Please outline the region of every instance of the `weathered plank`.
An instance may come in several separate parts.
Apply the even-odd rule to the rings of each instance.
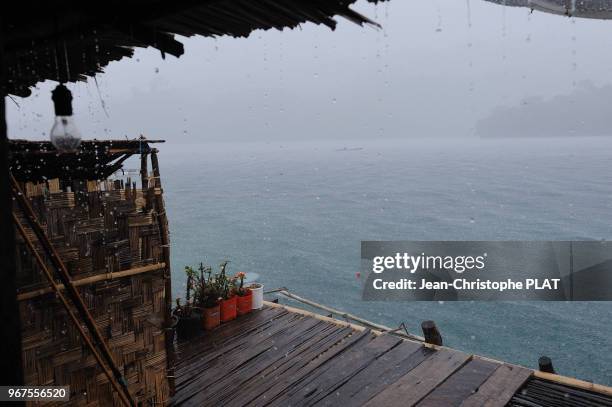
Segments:
[[[277,308],[267,308],[223,325],[219,329],[177,346],[177,392],[170,403],[174,405],[195,406],[315,406],[361,406],[476,407],[503,407],[514,398],[540,405],[566,401],[567,395],[583,404],[583,400],[594,401],[604,406],[609,401],[605,396],[584,391],[570,391],[557,384],[532,381],[522,388],[534,371],[470,355],[446,348],[430,348],[419,342],[403,340],[386,334],[380,335],[346,326]]]
[[[307,386],[285,401],[288,405],[313,405],[341,386],[378,358],[399,344],[402,339],[388,335],[382,335],[375,338],[364,346],[356,347],[336,357],[332,362],[327,364],[325,369],[319,372]]]
[[[380,357],[352,378],[342,386],[322,400],[317,404],[323,406],[354,405],[362,405],[377,394],[396,381],[415,367],[432,354],[433,350],[424,346],[420,343],[412,341],[404,341],[399,345]]]
[[[255,343],[260,339],[272,334],[278,329],[288,329],[300,319],[297,315],[289,314],[283,314],[273,320],[277,325],[273,325],[269,320],[264,324],[259,324],[255,327],[252,326],[244,331],[236,332],[235,336],[227,335],[219,335],[219,338],[211,342],[205,336],[200,343],[200,348],[189,354],[182,352],[178,352],[182,363],[176,367],[176,388],[178,389],[196,380],[201,374],[205,370],[219,362],[219,359],[228,354],[233,355],[240,355],[242,351]],[[198,363],[190,363],[192,359]]]
[[[225,341],[228,338],[235,338],[239,334],[249,332],[254,329],[258,329],[271,323],[274,319],[284,315],[289,315],[288,311],[278,308],[265,308],[263,309],[254,311],[240,318],[239,323],[235,323],[223,324],[212,331],[207,331],[196,337],[178,341],[175,347],[175,351],[179,354],[183,354],[182,363],[186,362],[186,357],[202,351],[202,347],[207,345]]]
[[[271,312],[269,308],[264,310],[253,312],[242,317],[239,324],[224,324],[213,331],[207,331],[196,337],[178,341],[175,346],[175,353],[178,357],[177,366],[179,363],[183,366],[189,366],[189,358],[198,358],[204,353],[219,346],[218,343],[225,343],[229,340],[238,340],[243,335],[254,330],[263,329],[271,324],[271,321],[281,316],[290,317],[290,314],[286,312]]]
[[[186,360],[186,364],[182,364],[177,367],[176,372],[177,377],[176,384],[177,389],[192,385],[194,381],[196,381],[209,369],[218,365],[223,365],[226,359],[240,355],[253,343],[254,339],[247,336],[240,336],[239,339],[226,338],[226,342],[217,342],[211,345],[203,346],[201,352],[195,352]],[[278,319],[289,326],[298,320],[289,314]],[[271,328],[266,328],[263,332],[267,332]],[[260,332],[262,330],[257,330],[253,333]],[[257,337],[254,333],[253,337]]]
[[[197,393],[203,393],[204,397],[208,391],[217,382],[227,377],[232,370],[239,369],[250,360],[262,354],[275,347],[275,341],[280,341],[281,345],[295,337],[300,335],[311,326],[303,323],[304,319],[294,314],[292,319],[285,321],[280,321],[284,318],[278,318],[278,322],[262,332],[257,332],[244,338],[242,346],[238,347],[231,345],[221,347],[218,351],[214,352],[214,356],[209,359],[209,363],[201,364],[199,371],[206,370],[206,374],[196,374],[185,384],[181,383],[182,393],[186,400]]]
[[[482,384],[476,392],[462,403],[460,407],[501,407],[506,405],[515,393],[532,374],[531,370],[516,366],[503,364]]]
[[[372,338],[372,333],[368,330],[360,332],[354,332],[339,343],[333,344],[315,359],[311,361],[292,375],[283,377],[279,382],[263,395],[252,402],[251,405],[256,406],[271,405],[284,406],[288,404],[285,401],[302,388],[316,376],[319,368],[332,360],[338,355],[348,350],[354,346],[359,346],[364,343],[368,343]]]
[[[284,355],[284,358],[278,360],[256,375],[247,379],[241,386],[241,390],[226,398],[225,401],[237,405],[244,405],[260,396],[277,383],[283,377],[287,375],[291,375],[321,354],[323,349],[327,349],[350,334],[350,330],[331,324],[323,324],[324,328],[320,332],[298,346],[292,351]]]
[[[420,407],[458,407],[463,401],[476,392],[481,384],[487,380],[500,365],[499,363],[488,361],[478,358],[474,358],[462,367],[416,405]]]
[[[258,376],[271,365],[283,359],[295,349],[308,340],[319,333],[320,327],[326,325],[321,321],[307,317],[301,319],[299,324],[295,325],[290,332],[270,338],[269,344],[264,351],[249,359],[235,368],[232,366],[226,367],[220,372],[221,378],[216,382],[209,383],[205,391],[201,392],[204,397],[213,404],[219,405],[236,391],[230,387],[237,387],[243,390],[243,384],[253,377]],[[261,348],[262,345],[256,345]]]
[[[415,405],[470,359],[470,355],[462,352],[445,349],[444,348],[436,351],[427,359],[369,401],[366,406],[374,407],[384,405],[385,407],[400,406],[411,406]]]

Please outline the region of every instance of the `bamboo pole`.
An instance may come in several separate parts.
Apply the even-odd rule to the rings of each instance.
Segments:
[[[25,214],[26,218],[48,257],[58,273],[80,315],[83,319],[92,335],[100,348],[105,359],[112,369],[115,376],[123,388],[130,403],[128,405],[135,407],[136,405],[128,390],[127,382],[117,367],[113,359],[112,355],[101,334],[96,324],[76,288],[72,283],[70,275],[59,255],[49,240],[46,233],[38,221],[33,210],[13,175],[10,174],[13,196]]]
[[[143,198],[146,201],[145,208],[148,211],[151,207],[151,203],[149,200],[149,196],[148,191],[149,189],[147,157],[148,156],[147,152],[141,152],[141,166],[140,170],[141,180],[141,187]]]
[[[543,372],[536,370],[534,372],[534,377],[546,380],[564,385],[584,390],[590,391],[612,397],[612,387],[607,386],[589,382],[552,373]]]
[[[161,237],[162,249],[162,259],[166,266],[166,270],[164,275],[165,283],[165,325],[166,329],[165,333],[168,375],[171,396],[175,393],[174,367],[175,359],[173,343],[173,336],[169,334],[169,330],[172,324],[172,318],[171,314],[172,308],[172,291],[171,278],[170,255],[170,244],[167,215],[166,214],[160,175],[159,163],[157,155],[157,149],[152,149],[151,156],[151,161],[153,176],[153,184],[152,188],[155,192],[160,191],[154,195],[155,209],[157,211],[159,228]]]
[[[365,331],[366,329],[370,329],[362,325],[355,324],[345,321],[322,315],[315,312],[308,311],[303,309],[294,307],[284,304],[280,304],[273,302],[264,300],[264,305],[273,308],[281,308],[293,313],[311,317],[319,320],[335,324],[336,325],[344,327],[348,327],[356,331],[361,332]],[[371,329],[372,334],[378,336],[383,334],[384,332],[379,330]]]
[[[166,264],[162,262],[145,266],[114,272],[104,273],[75,280],[73,280],[73,285],[77,287],[90,284],[101,281],[116,279],[164,269]],[[18,294],[17,297],[18,301],[22,301],[34,298],[54,291],[55,290],[51,287],[35,290],[34,290]],[[59,290],[64,290],[65,286],[62,284],[58,284]]]
[[[123,403],[129,407],[130,403],[126,395],[116,379],[103,362],[101,357],[91,340],[84,330],[70,306],[58,284],[55,281],[51,273],[46,266],[43,260],[38,253],[32,242],[29,238],[23,226],[13,212],[13,221],[27,245],[31,253],[35,258],[38,265],[47,278],[53,289],[62,303],[66,311],[79,331],[81,336],[90,350],[110,382],[117,392]]]
[[[304,298],[294,294],[285,289],[280,289],[267,292],[265,294],[275,293],[279,293],[287,297],[303,303],[313,307],[318,308],[330,313],[338,315],[348,320],[354,321],[366,327],[379,331],[392,333],[396,334],[395,330],[383,325],[380,325],[349,313],[343,312],[335,309]],[[408,338],[419,341],[424,341],[424,338],[411,334],[402,334],[400,336],[408,337]]]
[[[113,163],[108,166],[108,175],[112,174],[120,168],[121,168],[122,164],[134,154],[132,153],[126,153],[122,156]]]

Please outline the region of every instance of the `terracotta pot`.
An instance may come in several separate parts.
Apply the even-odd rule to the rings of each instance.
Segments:
[[[220,305],[218,304],[212,307],[205,308],[203,316],[204,330],[211,330],[215,328],[220,325]]]
[[[229,299],[222,300],[220,304],[221,312],[220,318],[222,322],[227,322],[232,320],[236,318],[237,306],[237,298],[238,297],[234,296]]]
[[[251,290],[247,290],[247,295],[243,296],[238,296],[237,299],[237,311],[238,315],[244,315],[252,311],[252,294]]]

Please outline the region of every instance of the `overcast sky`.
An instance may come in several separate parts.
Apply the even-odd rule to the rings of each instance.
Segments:
[[[74,106],[77,122],[85,138],[133,138],[142,133],[151,138],[166,138],[176,142],[227,140],[261,140],[288,141],[300,138],[352,138],[438,136],[473,136],[479,121],[504,108],[512,108],[533,100],[569,100],[585,80],[594,89],[612,83],[612,21],[577,20],[516,8],[507,8],[479,0],[394,0],[374,7],[362,0],[353,7],[383,25],[383,30],[357,26],[341,18],[336,32],[309,23],[296,30],[256,32],[246,39],[183,38],[186,54],[179,59],[169,56],[164,61],[156,49],[136,50],[135,58],[113,63],[97,78],[99,87],[92,82],[70,85],[75,97]],[[46,139],[53,121],[50,91],[56,83],[44,83],[27,99],[15,99],[19,106],[7,101],[10,138]],[[594,99],[593,108],[608,116],[609,106],[602,107],[599,97]],[[580,89],[580,103],[589,103],[589,97]],[[560,114],[571,106],[560,106]]]

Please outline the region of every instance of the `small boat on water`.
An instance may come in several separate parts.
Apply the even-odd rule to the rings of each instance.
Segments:
[[[341,152],[360,151],[361,151],[365,149],[362,147],[344,147],[342,148],[337,149],[334,151]]]

